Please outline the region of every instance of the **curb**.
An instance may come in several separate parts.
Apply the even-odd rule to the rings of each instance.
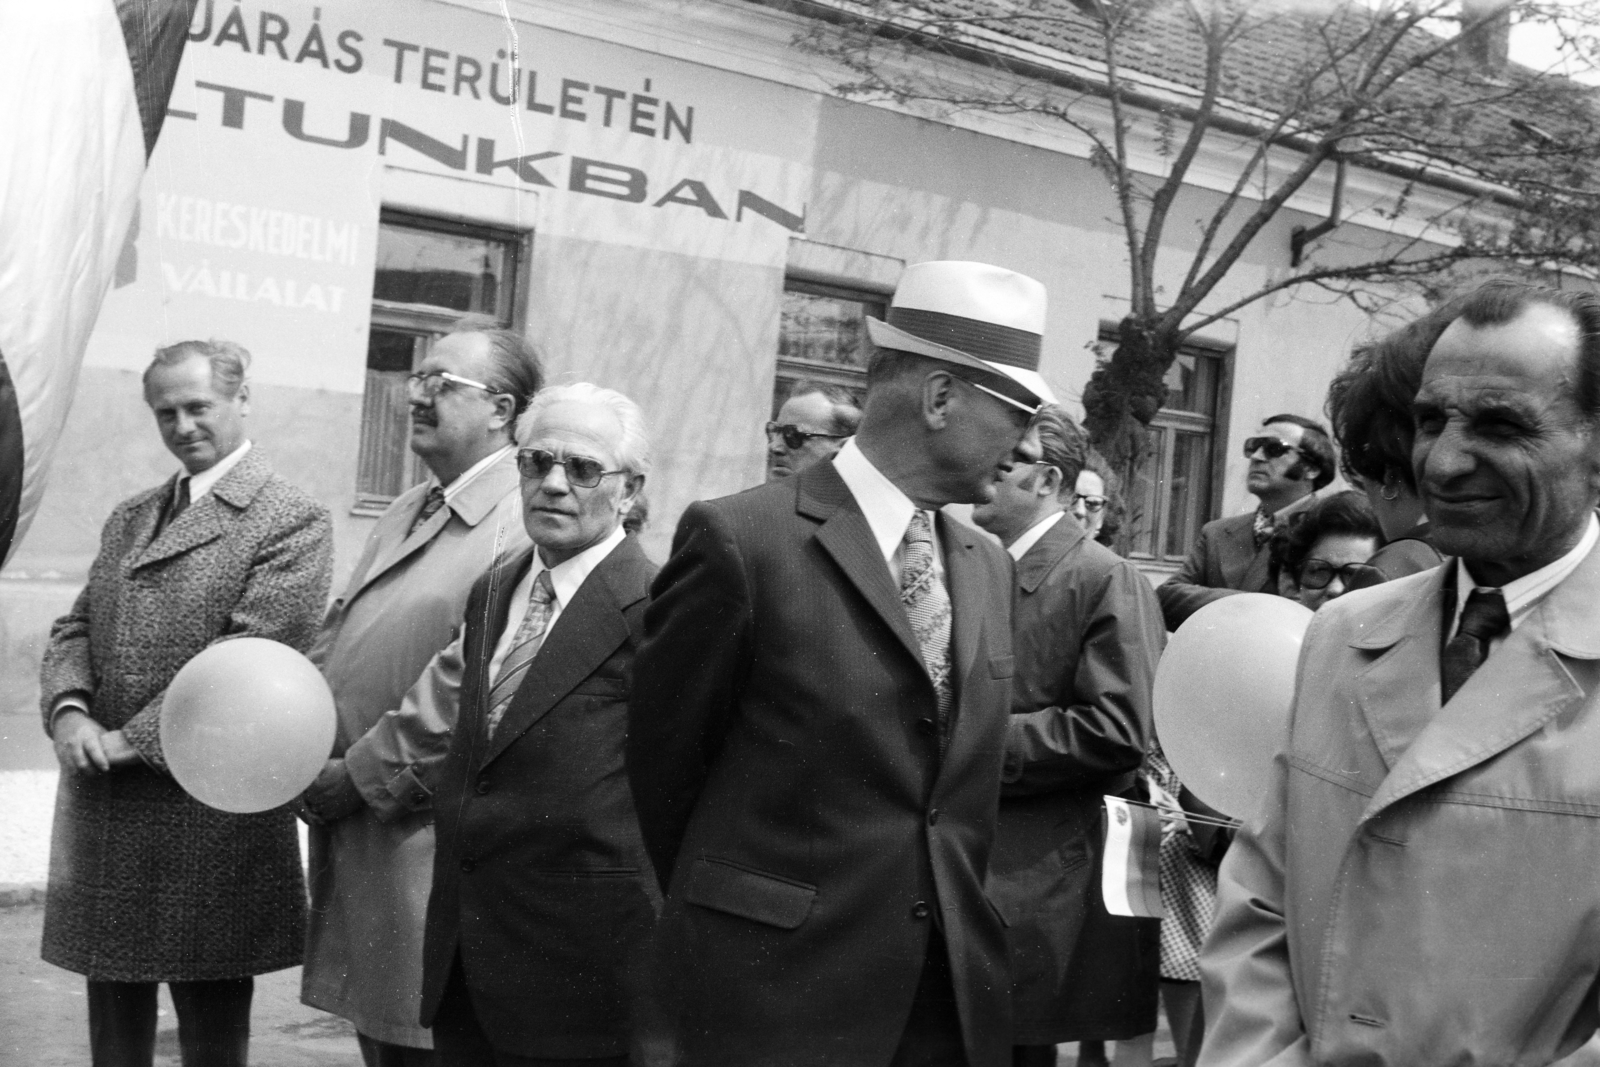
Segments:
[[[0,909],[43,904],[45,897],[45,883],[0,883]]]

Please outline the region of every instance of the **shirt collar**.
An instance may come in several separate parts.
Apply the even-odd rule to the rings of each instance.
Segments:
[[[1507,583],[1500,590],[1504,598],[1512,627],[1517,626],[1545,596],[1562,583],[1585,559],[1600,539],[1600,520],[1593,513],[1578,544],[1565,555],[1537,570]],[[1476,588],[1489,588],[1475,586],[1464,562],[1458,557],[1456,563],[1456,584],[1457,594],[1455,618],[1458,622],[1469,595]]]
[[[191,505],[211,491],[213,487],[237,465],[251,449],[253,443],[246,439],[241,445],[210,468],[192,475],[184,475],[179,479],[187,478],[189,485],[189,500]]]
[[[885,560],[889,562],[903,540],[912,515],[918,510],[913,502],[869,461],[852,437],[832,459],[836,470],[862,511]]]
[[[593,545],[567,560],[549,569],[557,606],[564,609],[591,573],[627,536],[627,532],[619,525],[607,538]],[[539,571],[545,569],[541,558],[536,550],[533,557],[534,567],[530,575],[535,581]]]
[[[1066,511],[1058,511],[1037,523],[1018,538],[1007,550],[1015,562],[1019,560],[1050,530],[1064,517]]]
[[[513,449],[513,445],[507,444],[474,464],[455,478],[449,485],[444,487],[444,496],[447,504],[476,479]],[[439,485],[438,479],[430,474],[429,486]]]

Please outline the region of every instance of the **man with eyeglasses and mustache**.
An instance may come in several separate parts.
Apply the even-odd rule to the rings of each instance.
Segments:
[[[1315,492],[1330,484],[1335,474],[1335,454],[1325,429],[1315,421],[1291,414],[1278,414],[1265,420],[1258,434],[1245,440],[1244,453],[1248,460],[1247,488],[1260,501],[1254,512],[1207,522],[1181,569],[1157,589],[1168,630],[1175,631],[1194,611],[1234,592],[1277,592],[1271,570],[1270,540],[1279,526],[1315,500]]]
[[[860,420],[859,403],[850,391],[840,386],[805,380],[795,383],[773,422],[766,424],[767,450],[767,482],[797,474],[816,463],[834,456],[854,433]]]
[[[339,724],[333,756],[303,799],[303,815],[311,825],[311,911],[302,984],[303,1002],[351,1020],[368,1067],[415,1067],[432,1063],[430,1032],[419,1023],[424,913],[434,860],[434,778],[449,743],[449,723],[401,713],[403,697],[459,627],[472,585],[499,556],[527,549],[529,541],[520,514],[512,429],[543,379],[538,354],[519,332],[477,328],[468,320],[435,342],[407,382],[411,421],[410,448],[431,472],[427,480],[400,495],[377,520],[343,594],[331,605],[311,656],[323,671],[335,696]],[[440,683],[451,689],[460,682],[457,674]]]

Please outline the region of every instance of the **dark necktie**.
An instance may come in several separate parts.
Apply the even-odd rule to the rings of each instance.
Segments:
[[[1441,661],[1442,703],[1449,701],[1489,654],[1491,640],[1509,631],[1510,620],[1503,594],[1498,590],[1474,590],[1469,596],[1459,621],[1456,633],[1444,646]]]
[[[412,522],[409,533],[424,523],[441,509],[445,503],[445,492],[441,486],[435,485],[428,490],[421,508]]]
[[[169,526],[186,510],[190,503],[190,479],[186,477],[181,477],[178,482],[177,487],[160,520],[156,532],[157,538]]]

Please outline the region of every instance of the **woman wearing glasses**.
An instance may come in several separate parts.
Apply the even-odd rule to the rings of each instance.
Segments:
[[[1378,518],[1364,495],[1351,489],[1323,498],[1297,516],[1273,537],[1272,552],[1280,595],[1297,601],[1314,611],[1351,589],[1383,582],[1384,576],[1368,562],[1385,542]]]

